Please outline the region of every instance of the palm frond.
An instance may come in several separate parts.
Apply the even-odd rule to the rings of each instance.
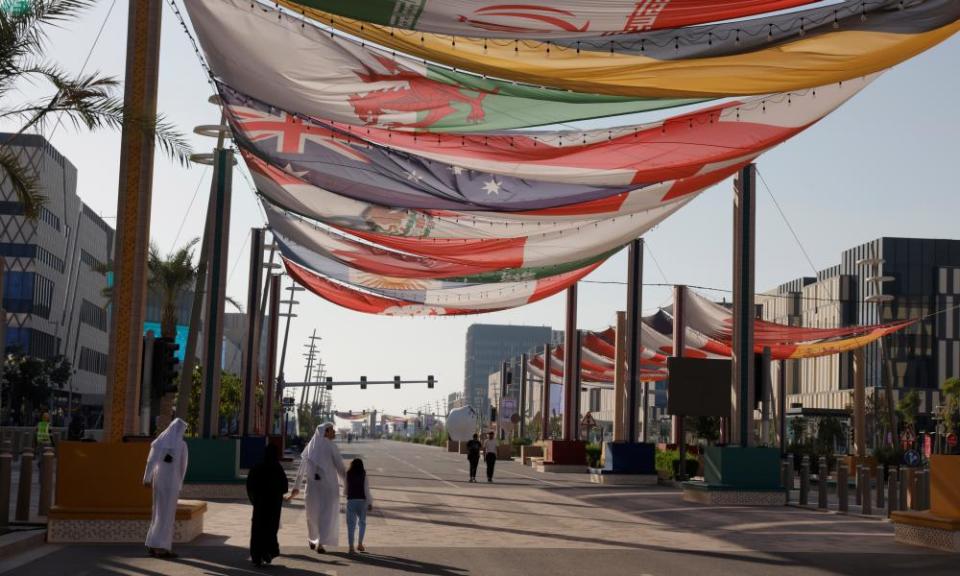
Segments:
[[[225,301],[235,308],[238,312],[243,313],[244,311],[242,305],[234,298],[230,296],[226,296]]]
[[[6,173],[7,178],[18,200],[22,204],[24,216],[29,219],[34,220],[39,216],[40,210],[46,201],[46,197],[40,193],[35,176],[28,169],[24,167],[16,153],[6,146],[0,145],[0,166]]]

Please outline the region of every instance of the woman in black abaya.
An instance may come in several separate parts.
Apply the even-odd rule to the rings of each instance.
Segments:
[[[288,480],[279,460],[279,449],[273,444],[266,446],[264,461],[251,469],[247,479],[247,491],[249,499],[253,506],[253,512],[250,543],[250,554],[253,564],[259,566],[264,563],[268,564],[279,555],[279,546],[277,538],[279,527],[283,497],[288,490]]]

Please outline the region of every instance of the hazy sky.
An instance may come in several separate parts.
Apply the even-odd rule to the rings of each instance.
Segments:
[[[959,238],[957,179],[960,77],[960,38],[956,37],[890,71],[826,119],[758,160],[759,168],[818,269],[837,264],[842,250],[880,236]],[[374,317],[344,310],[302,291],[290,333],[286,379],[302,379],[306,338],[316,327],[323,359],[332,377],[344,379],[390,379],[395,373],[414,380],[433,373],[440,382],[434,391],[421,384],[396,391],[391,387],[337,390],[334,397],[338,409],[377,408],[393,412],[435,401],[462,387],[466,327],[475,322],[563,326],[564,295],[511,311],[453,319],[402,319]],[[731,284],[731,181],[709,190],[645,237],[648,245],[644,279],[649,283],[683,283],[728,289]],[[188,40],[165,1],[161,60],[159,109],[184,132],[190,133],[196,149],[211,147],[212,140],[192,135],[193,126],[219,122],[218,110],[206,101],[212,92]],[[211,173],[201,166],[186,169],[158,156],[155,170],[151,235],[164,251],[201,233]],[[68,70],[79,71],[105,18],[107,23],[86,69],[123,77],[127,2],[103,0],[79,21],[51,34],[51,57]],[[119,133],[79,133],[64,125],[52,137],[53,144],[79,169],[79,195],[87,204],[114,224],[118,185]],[[761,184],[758,189],[756,288],[763,290],[812,271]],[[228,294],[245,302],[249,228],[263,225],[262,213],[244,177],[234,176]],[[584,283],[580,289],[580,328],[601,328],[611,323],[616,310],[625,308],[624,286]],[[617,254],[587,280],[624,281],[626,271],[625,254]],[[670,301],[668,288],[650,287],[644,291],[644,308],[651,310]],[[651,252],[663,272],[650,259]]]

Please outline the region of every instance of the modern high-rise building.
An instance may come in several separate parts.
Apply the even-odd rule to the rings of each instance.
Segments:
[[[490,404],[488,400],[488,378],[491,373],[499,370],[500,364],[552,341],[553,331],[550,327],[480,324],[473,324],[467,328],[463,401],[478,410],[480,414],[489,414]]]
[[[107,283],[107,264],[111,261],[115,230],[82,202],[76,193],[77,169],[42,136],[29,134],[0,134],[9,149],[15,153],[28,173],[34,177],[45,201],[36,220],[28,220],[5,171],[0,176],[0,257],[4,258],[3,301],[7,322],[4,344],[6,350],[16,347],[26,354],[45,359],[61,354],[70,360],[75,371],[67,391],[75,406],[84,405],[98,410],[102,405],[106,383],[109,316],[108,300],[104,293]]]
[[[814,277],[799,278],[756,297],[764,319],[785,324],[826,328],[891,322],[899,320],[920,319],[916,323],[865,348],[867,389],[882,390],[891,380],[896,400],[912,388],[920,392],[921,412],[928,413],[939,403],[938,387],[947,378],[960,375],[960,309],[953,307],[960,303],[960,240],[897,238],[883,237],[843,251],[840,264],[821,271]],[[820,409],[843,409],[852,404],[853,368],[851,353],[813,359],[786,361],[784,366],[788,404]]]

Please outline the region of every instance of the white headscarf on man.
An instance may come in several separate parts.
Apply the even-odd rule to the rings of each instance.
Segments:
[[[187,426],[182,419],[177,418],[152,442],[144,475],[144,483],[152,485],[153,497],[152,518],[145,544],[149,549],[171,550],[177,502],[188,465],[187,445],[183,439]]]
[[[344,478],[346,472],[340,452],[335,443],[325,437],[326,430],[336,427],[331,421],[318,426],[312,438],[301,454],[301,464],[293,487],[299,489],[306,481],[305,496],[305,504],[308,533],[308,540],[315,545],[337,545],[339,532],[339,481]]]

